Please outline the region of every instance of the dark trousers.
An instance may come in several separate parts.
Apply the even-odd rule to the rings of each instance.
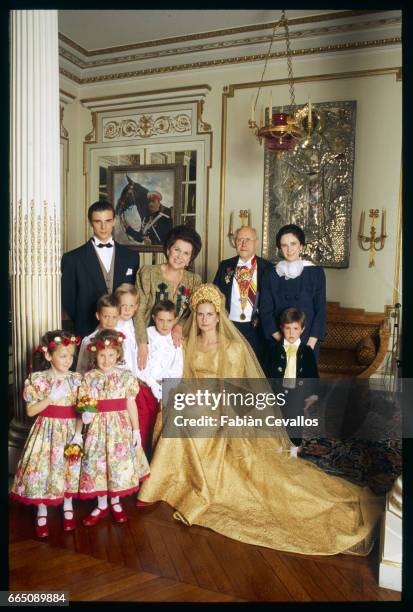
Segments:
[[[253,350],[262,368],[263,367],[264,351],[266,343],[259,324],[256,328],[249,322],[239,322],[233,321],[234,324],[248,342]]]

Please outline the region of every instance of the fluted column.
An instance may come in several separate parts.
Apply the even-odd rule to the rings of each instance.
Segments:
[[[381,547],[379,575],[379,585],[386,588],[401,591],[402,573],[402,521],[403,509],[402,486],[402,477],[400,476],[396,481],[392,489],[386,496],[386,510],[383,519],[381,534]]]
[[[13,350],[14,417],[10,426],[9,446],[20,447],[25,437],[30,423],[26,416],[21,392],[33,349],[39,343],[40,337],[45,331],[60,327],[61,323],[60,292],[60,186],[58,21],[56,10],[13,10],[11,14],[11,146],[10,269],[12,304]]]

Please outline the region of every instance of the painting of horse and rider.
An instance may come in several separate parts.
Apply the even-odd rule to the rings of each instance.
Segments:
[[[162,251],[162,244],[167,234],[172,227],[180,223],[181,213],[181,201],[183,169],[181,164],[159,164],[161,165],[129,166],[116,166],[108,168],[108,184],[109,198],[115,209],[115,220],[114,237],[119,243],[139,251],[148,252]]]

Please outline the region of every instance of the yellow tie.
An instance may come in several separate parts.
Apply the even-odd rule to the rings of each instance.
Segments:
[[[296,378],[296,368],[297,356],[296,358],[298,347],[292,344],[288,344],[287,346],[284,346],[286,352],[287,358],[287,363],[284,375],[284,378]]]

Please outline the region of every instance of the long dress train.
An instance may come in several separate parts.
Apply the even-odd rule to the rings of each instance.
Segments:
[[[151,464],[151,478],[142,484],[138,500],[149,502],[163,500],[176,509],[175,517],[189,525],[194,524],[209,528],[233,539],[285,551],[307,554],[330,555],[346,551],[366,555],[371,548],[373,534],[383,507],[383,498],[373,494],[370,490],[325,473],[317,467],[290,455],[289,450],[279,440],[272,438],[165,438],[160,432]],[[254,375],[248,366],[248,350],[243,340],[227,340],[225,344],[226,365],[224,373],[226,378],[240,378]],[[191,376],[198,378],[215,378],[220,368],[218,351],[205,353],[191,346]],[[161,430],[160,413],[155,430]]]

